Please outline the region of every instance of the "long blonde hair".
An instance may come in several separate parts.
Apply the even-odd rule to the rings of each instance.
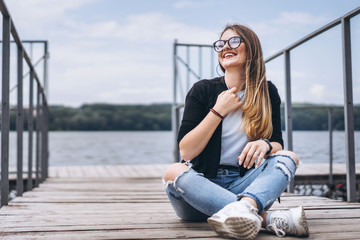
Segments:
[[[272,134],[273,128],[272,124],[271,105],[265,71],[265,63],[264,63],[262,50],[260,42],[256,34],[252,30],[245,26],[241,25],[227,25],[221,34],[221,37],[225,31],[230,29],[237,33],[238,35],[243,37],[246,48],[247,55],[246,60],[246,65],[245,69],[246,73],[245,88],[245,100],[242,108],[243,112],[242,123],[247,136],[252,140],[263,138],[269,138]],[[225,69],[220,65],[221,69],[225,72]]]

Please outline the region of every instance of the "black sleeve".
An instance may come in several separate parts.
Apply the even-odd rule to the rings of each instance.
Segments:
[[[178,135],[178,144],[184,136],[193,129],[203,120],[206,115],[206,108],[207,110],[205,99],[206,101],[206,85],[202,81],[198,81],[200,82],[195,83],[186,96],[183,116],[181,124]]]
[[[283,148],[284,148],[284,144],[282,136],[281,125],[281,115],[280,110],[281,100],[276,87],[271,81],[268,81],[269,94],[270,98],[272,111],[272,115],[273,133],[269,140],[271,141],[280,143]]]

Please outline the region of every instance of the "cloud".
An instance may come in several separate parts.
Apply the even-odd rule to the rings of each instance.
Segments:
[[[27,38],[36,35],[47,36],[47,31],[61,28],[63,27],[63,23],[67,21],[68,17],[65,17],[67,11],[77,9],[89,3],[95,2],[99,0],[64,0],[60,1],[56,0],[33,0],[29,1],[17,0],[11,0],[5,2],[14,20],[16,26],[20,26],[19,29],[21,29],[20,36]]]
[[[64,0],[60,1],[56,0],[33,0],[29,1],[17,0],[11,0],[6,2],[7,7],[8,6],[10,13],[15,14],[15,12],[17,16],[25,16],[27,17],[22,19],[28,19],[29,13],[31,13],[31,20],[40,19],[44,20],[48,17],[52,17],[47,20],[49,20],[61,16],[68,10],[71,10],[79,8],[89,3],[95,2],[99,0],[75,0],[77,1],[69,0]],[[23,15],[24,12],[27,15]]]
[[[146,42],[152,42],[163,41],[172,42],[176,37],[184,41],[194,41],[202,43],[206,42],[217,37],[217,31],[210,29],[206,29],[185,24],[177,21],[169,15],[158,12],[150,12],[143,14],[135,14],[127,16],[124,21],[120,22],[112,21],[105,21],[93,23],[87,23],[71,22],[72,27],[75,25],[81,31],[76,34],[79,36],[86,36],[92,38],[114,38],[132,41],[139,41],[142,45]]]
[[[314,98],[315,97],[317,99],[322,99],[324,94],[325,88],[325,86],[320,84],[314,84],[310,87],[310,91]]]
[[[61,1],[53,0],[35,0],[29,1],[13,0],[8,2],[8,7],[13,16],[16,26],[21,29],[20,36],[27,38],[33,36],[40,36],[45,38],[54,37],[64,37],[81,39],[90,38],[98,39],[101,38],[115,38],[133,41],[139,39],[148,41],[161,40],[172,41],[176,38],[186,41],[196,41],[200,43],[206,42],[217,37],[217,31],[206,29],[192,25],[187,25],[176,20],[170,15],[160,12],[149,12],[141,14],[130,14],[122,21],[114,20],[91,22],[84,21],[71,14],[70,10],[74,10],[99,0],[65,0]],[[175,3],[179,6],[200,6],[205,3],[187,1]],[[29,13],[31,13],[31,21],[29,18]]]
[[[178,21],[170,15],[158,12],[149,12],[142,14],[130,14],[123,18],[96,21],[90,22],[72,14],[74,9],[84,6],[95,0],[81,0],[77,1],[67,0],[56,3],[52,0],[45,1],[37,0],[23,2],[18,0],[9,1],[10,12],[14,12],[15,23],[22,39],[26,38],[37,39],[41,38],[48,39],[50,43],[50,84],[50,104],[80,105],[84,103],[97,102],[126,103],[170,102],[172,98],[172,75],[171,48],[174,40],[202,43],[217,36],[215,31],[185,24]],[[32,12],[33,18],[29,18],[28,12]]]
[[[129,12],[115,16],[108,16],[100,9],[95,11],[98,17],[90,16],[83,16],[83,9],[91,10],[96,4],[90,3],[98,2],[102,4],[99,0],[25,0],[8,0],[7,5],[13,17],[21,39],[49,39],[50,61],[50,103],[55,104],[61,103],[75,105],[86,103],[102,101],[115,103],[128,102],[141,102],[172,101],[172,43],[176,39],[181,43],[202,43],[207,44],[213,40],[217,39],[220,30],[217,25],[222,25],[228,16],[218,17],[210,13],[213,9],[209,9],[207,20],[201,11],[198,16],[202,18],[206,24],[198,22],[194,19],[189,18],[192,22],[179,18],[174,12],[188,15],[190,11],[216,3],[203,1],[175,1],[167,11],[160,12],[159,8],[146,9],[139,6],[136,10],[130,8]],[[277,51],[305,34],[298,30],[307,31],[309,25],[315,23],[323,23],[326,18],[299,11],[290,12],[274,13],[271,19],[247,23],[263,40],[264,53]],[[268,72],[272,80],[283,79],[283,73],[274,73]],[[314,94],[322,93],[321,87],[313,86]],[[194,66],[199,61],[191,59]],[[296,34],[292,29],[296,23]]]
[[[139,49],[142,53],[127,49],[112,51],[99,48],[88,49],[75,46],[64,46],[55,51],[53,55],[57,56],[51,61],[52,65],[63,65],[60,67],[54,68],[52,72],[50,85],[52,90],[50,94],[52,103],[61,101],[62,96],[67,96],[66,101],[74,105],[78,105],[84,102],[112,102],[110,103],[153,102],[159,101],[168,102],[171,100],[171,66],[164,67],[164,63],[157,58],[162,56],[154,56],[145,50]]]
[[[100,100],[101,99],[107,102],[111,102],[115,99],[122,99],[131,98],[136,95],[137,96],[141,96],[141,99],[138,101],[146,99],[155,99],[152,97],[156,96],[158,102],[168,102],[168,97],[170,96],[164,96],[164,92],[168,92],[168,89],[165,85],[163,88],[159,87],[153,88],[152,87],[151,92],[146,88],[129,88],[127,89],[121,88],[113,90],[102,92],[98,94]],[[153,102],[151,100],[147,102],[149,103]]]
[[[65,81],[57,81],[51,87],[58,90],[59,94],[72,93],[76,102],[86,101],[91,98],[94,102],[152,102],[156,101],[169,102],[172,98],[172,75],[171,49],[171,45],[176,36],[183,41],[197,39],[196,42],[206,41],[213,32],[179,23],[166,14],[158,13],[148,13],[140,15],[131,15],[121,22],[111,21],[103,21],[91,24],[81,22],[73,23],[74,29],[81,29],[81,32],[70,31],[66,36],[71,36],[76,40],[56,46],[54,64],[62,64],[64,70],[55,73],[56,77]],[[80,95],[76,93],[76,89],[85,88],[87,90]]]
[[[187,0],[183,1],[179,1],[175,3],[174,2],[174,7],[178,9],[195,8],[199,8],[199,7],[203,8],[203,7],[211,5],[211,3],[210,2],[198,1],[192,1]]]
[[[275,23],[282,25],[284,24],[292,26],[290,25],[294,24],[303,25],[325,24],[328,20],[326,17],[322,16],[314,16],[308,13],[304,12],[290,11],[292,12],[282,12],[279,17],[280,18],[275,19],[274,22]]]

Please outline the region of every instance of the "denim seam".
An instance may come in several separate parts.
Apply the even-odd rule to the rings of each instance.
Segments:
[[[263,209],[263,205],[259,199],[258,200],[257,196],[249,192],[245,192],[240,194],[237,196],[238,201],[239,200],[243,197],[249,197],[253,199],[257,204],[258,208],[258,212],[259,214],[262,213]]]
[[[261,168],[255,168],[255,170],[253,171],[244,178],[242,179],[243,180],[236,185],[230,187],[232,188],[228,188],[229,191],[235,187],[236,187],[240,185],[252,175],[257,171],[261,170],[259,169]]]

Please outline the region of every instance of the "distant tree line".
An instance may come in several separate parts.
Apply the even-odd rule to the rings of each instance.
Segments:
[[[328,130],[328,108],[318,108],[311,104],[294,104],[292,109],[293,119],[293,130]],[[332,108],[332,128],[335,130],[344,130],[345,127],[344,122],[344,108]],[[354,118],[355,130],[360,130],[360,106],[358,105],[354,107]],[[282,117],[281,115],[282,123],[282,129],[285,129],[284,113],[284,109],[282,105]]]
[[[73,108],[61,106],[52,106],[50,109],[50,130],[89,130],[93,131],[102,130],[129,130],[133,131],[140,130],[171,130],[171,104],[135,105],[122,105],[100,104],[92,104],[90,105],[84,105],[79,108]]]
[[[133,131],[156,130],[171,130],[171,104],[132,105],[98,104],[87,104],[77,108],[62,106],[50,106],[49,123],[49,127],[51,131],[96,131],[119,130]],[[293,130],[328,130],[328,111],[326,108],[307,108],[313,105],[306,105],[294,104],[293,113]],[[343,109],[337,108],[332,111],[333,118],[332,122],[334,130],[344,130],[344,118]],[[360,105],[354,108],[355,130],[360,130]],[[16,111],[12,110],[10,118],[10,129],[15,131],[16,125]],[[27,120],[28,112],[24,112],[24,129],[27,130]],[[284,113],[282,105],[282,128],[285,130]],[[36,119],[34,119],[34,126],[36,123]],[[305,106],[306,108],[296,108]]]

